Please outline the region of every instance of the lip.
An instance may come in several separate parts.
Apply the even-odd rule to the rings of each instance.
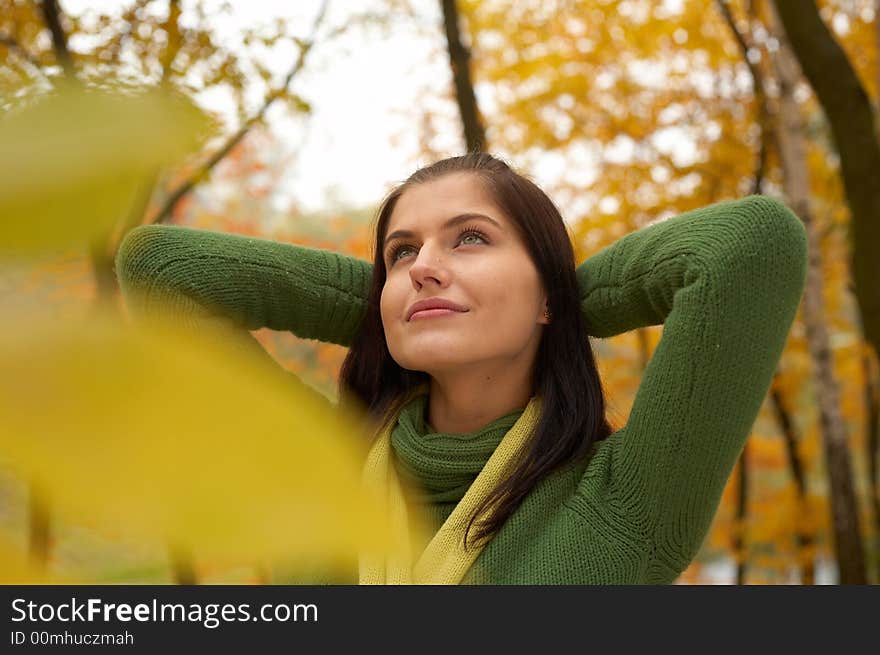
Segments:
[[[437,297],[438,298],[430,298],[418,301],[408,308],[405,320],[410,321],[413,315],[418,312],[428,310],[450,310],[456,312],[467,312],[468,309],[458,304],[446,299]]]

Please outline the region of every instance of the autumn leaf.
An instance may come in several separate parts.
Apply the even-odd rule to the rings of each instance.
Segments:
[[[335,412],[294,386],[288,386],[260,363],[214,339],[181,331],[165,320],[154,319],[133,327],[106,317],[62,326],[35,319],[4,328],[0,357],[5,374],[0,381],[0,449],[4,463],[45,490],[53,510],[65,521],[83,520],[115,526],[123,533],[174,544],[207,559],[249,561],[346,558],[363,546],[379,548],[384,544],[385,517],[359,493],[360,467],[366,442],[359,418]]]
[[[208,124],[204,115],[190,101],[155,90],[95,89],[67,85],[0,118],[0,139],[4,152],[0,168],[0,254],[40,252],[68,247],[109,231],[128,210],[134,194],[149,174],[181,157],[197,147]]]

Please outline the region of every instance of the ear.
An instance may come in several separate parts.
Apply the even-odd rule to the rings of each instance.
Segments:
[[[543,303],[543,309],[538,321],[539,324],[549,324],[552,319],[552,314],[549,309],[549,302],[545,295]]]

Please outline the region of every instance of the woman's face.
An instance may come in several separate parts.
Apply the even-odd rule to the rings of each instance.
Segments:
[[[527,358],[531,364],[540,342],[546,298],[541,280],[512,219],[500,210],[475,174],[454,173],[409,188],[400,196],[389,219],[382,249],[387,275],[381,298],[381,315],[388,347],[394,360],[405,369],[437,373],[487,363],[490,369]],[[409,316],[415,302],[440,298],[455,304],[458,310],[429,310]]]

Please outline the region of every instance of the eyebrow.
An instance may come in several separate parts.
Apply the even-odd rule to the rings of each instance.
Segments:
[[[503,229],[501,225],[495,220],[488,216],[479,213],[467,212],[455,216],[447,220],[442,226],[443,230],[467,221],[474,220],[482,220],[490,222],[499,229]],[[399,238],[410,238],[414,236],[414,232],[410,230],[396,230],[386,237],[383,243],[383,250],[387,247],[388,243],[393,240]]]

